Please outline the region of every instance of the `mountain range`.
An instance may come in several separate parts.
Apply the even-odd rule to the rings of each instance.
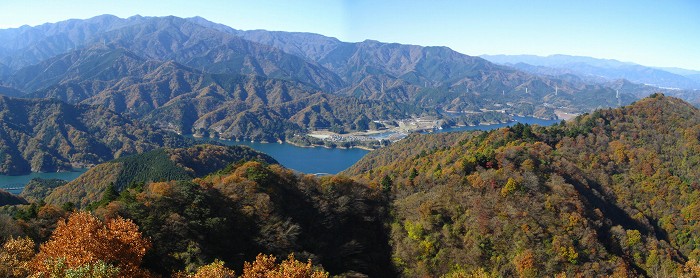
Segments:
[[[0,75],[2,82],[1,94],[18,97],[54,98],[73,104],[100,105],[162,128],[186,134],[198,133],[225,138],[270,141],[284,140],[308,130],[338,126],[348,131],[359,129],[353,123],[361,119],[387,120],[429,115],[440,117],[444,111],[505,110],[514,114],[554,117],[555,108],[577,113],[631,102],[643,93],[622,91],[620,102],[612,85],[593,83],[579,78],[542,76],[491,63],[481,58],[462,54],[445,47],[428,47],[371,41],[350,43],[316,34],[263,31],[241,31],[197,17],[193,18],[135,16],[123,19],[108,14],[85,20],[73,20],[37,26],[0,30]]]
[[[677,96],[700,104],[693,78],[698,72],[679,69],[656,69],[622,62],[581,57],[490,57],[503,65],[441,47],[430,47],[373,41],[345,42],[319,34],[239,30],[199,18],[103,16],[0,31],[0,174],[70,170],[74,167],[92,167],[73,181],[33,179],[18,197],[0,190],[0,276],[23,277],[51,274],[117,277],[137,273],[145,277],[211,277],[213,271],[226,276],[258,270],[259,277],[270,277],[258,268],[274,268],[275,262],[260,254],[289,257],[289,266],[278,271],[293,271],[303,268],[324,276],[354,277],[700,277],[700,110]],[[445,117],[446,112],[479,115],[497,122],[507,113],[552,118],[558,111],[582,114],[550,126],[519,124],[487,131],[410,134],[404,139],[371,152],[339,175],[315,176],[286,169],[269,156],[241,146],[197,145],[187,134],[242,140],[285,141],[319,128],[346,131],[382,128],[378,121],[422,116]]]

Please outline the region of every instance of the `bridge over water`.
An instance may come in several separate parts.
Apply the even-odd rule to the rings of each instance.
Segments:
[[[11,183],[13,184],[8,184],[0,186],[0,189],[7,191],[14,194],[19,194],[22,190],[24,188],[25,184],[21,183]]]

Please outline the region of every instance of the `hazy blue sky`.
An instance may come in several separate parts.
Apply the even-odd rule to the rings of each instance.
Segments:
[[[0,29],[60,21],[71,18],[86,18],[107,13],[125,17],[137,14],[148,16],[176,15],[182,17],[201,16],[215,22],[222,23],[237,29],[258,29],[311,32],[339,38],[344,41],[361,41],[366,39],[413,44],[446,46],[468,55],[493,54],[532,54],[539,55],[562,54],[588,56],[634,62],[650,66],[669,66],[700,70],[700,0],[679,1],[645,0],[623,1],[541,1],[537,0],[505,1],[480,0],[476,1],[368,1],[321,1],[216,0],[160,1],[134,0],[28,0],[18,1],[0,0]]]

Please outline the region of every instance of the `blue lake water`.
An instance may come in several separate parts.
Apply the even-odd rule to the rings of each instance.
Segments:
[[[335,174],[346,169],[355,163],[370,151],[359,149],[329,149],[320,147],[310,148],[299,147],[285,143],[264,143],[240,142],[225,140],[215,140],[221,143],[228,145],[244,145],[265,153],[273,157],[281,164],[286,167],[304,173],[321,174]],[[74,180],[87,169],[77,169],[73,172],[45,173],[33,173],[28,175],[16,176],[8,176],[0,175],[0,188],[20,188],[33,178],[54,178],[68,180]],[[443,132],[470,131],[473,130],[490,130],[502,127],[514,125],[519,122],[528,124],[549,125],[559,122],[559,120],[545,120],[528,117],[514,117],[515,121],[501,124],[474,126],[469,126],[450,128],[434,131],[438,133]],[[9,190],[11,193],[19,193],[21,189]]]
[[[19,194],[23,186],[33,178],[56,179],[61,179],[70,181],[76,178],[88,169],[75,169],[70,172],[62,172],[40,173],[33,173],[26,175],[12,176],[0,175],[0,188],[4,189],[11,188],[6,191],[15,194]]]
[[[320,147],[308,148],[300,147],[285,143],[266,143],[240,142],[225,140],[215,140],[218,142],[228,145],[244,145],[269,155],[276,159],[282,165],[286,167],[303,173],[322,174],[335,174],[346,169],[362,158],[362,157],[370,151],[355,148],[347,149],[331,149]]]
[[[215,140],[218,142],[228,145],[245,145],[274,157],[281,164],[286,167],[300,172],[309,173],[316,173],[335,174],[348,168],[361,159],[368,151],[360,149],[329,149],[320,147],[310,148],[300,147],[285,143],[266,143],[240,142],[225,140]],[[545,120],[529,117],[521,117],[513,116],[515,121],[501,124],[457,127],[434,131],[438,133],[443,132],[451,132],[477,130],[490,130],[513,125],[517,123],[542,125],[545,126],[560,122],[557,120]],[[388,133],[384,133],[373,136],[384,139],[392,135]]]

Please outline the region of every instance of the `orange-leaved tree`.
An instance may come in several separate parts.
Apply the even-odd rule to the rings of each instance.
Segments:
[[[78,212],[72,214],[67,220],[59,222],[49,241],[41,245],[39,254],[35,257],[32,264],[35,274],[40,277],[63,271],[67,271],[104,264],[110,264],[111,269],[118,269],[118,277],[150,277],[149,273],[140,268],[143,257],[151,246],[150,242],[142,237],[137,225],[130,220],[119,217],[103,222],[88,212]],[[62,269],[57,270],[57,263]]]

